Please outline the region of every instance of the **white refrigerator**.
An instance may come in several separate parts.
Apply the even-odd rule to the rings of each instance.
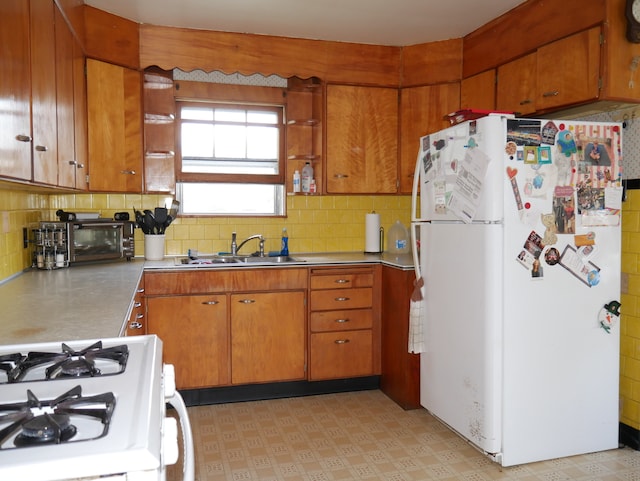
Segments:
[[[540,119],[520,119],[502,115],[491,115],[459,124],[421,138],[413,192],[412,233],[416,276],[424,280],[420,305],[421,405],[499,464],[507,466],[618,448],[618,415],[621,216],[621,128],[620,124]]]

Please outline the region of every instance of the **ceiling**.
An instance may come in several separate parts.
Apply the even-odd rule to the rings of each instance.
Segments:
[[[85,0],[86,4],[139,23],[230,32],[249,33],[311,39],[395,46],[404,46],[462,37],[523,2],[523,0],[285,0]]]

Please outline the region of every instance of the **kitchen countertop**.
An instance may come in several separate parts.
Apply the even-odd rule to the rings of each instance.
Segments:
[[[175,258],[168,256],[162,261],[144,261],[141,257],[129,262],[124,262],[84,265],[50,271],[31,269],[0,285],[0,303],[2,310],[0,317],[0,345],[42,342],[57,342],[87,339],[104,339],[123,335],[125,323],[140,278],[144,270],[179,270],[233,268],[277,268],[297,266],[360,264],[382,264],[405,270],[413,270],[412,255],[368,254],[357,252],[336,253],[290,254],[299,261],[282,264],[221,264],[201,266],[177,265]]]

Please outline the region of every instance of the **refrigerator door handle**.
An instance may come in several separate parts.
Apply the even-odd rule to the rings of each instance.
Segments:
[[[412,235],[410,236],[411,240],[414,269],[416,280],[418,280],[422,278],[420,259],[419,257],[420,255],[418,248],[418,243],[420,224],[421,223],[413,222],[411,224]]]
[[[413,179],[412,196],[411,217],[411,221],[415,222],[419,220],[417,216],[417,206],[419,201],[418,190],[420,179],[420,171],[421,173],[420,164],[420,157],[421,149],[419,149],[417,156]],[[422,211],[420,214],[423,215]],[[415,257],[414,260],[415,263]]]

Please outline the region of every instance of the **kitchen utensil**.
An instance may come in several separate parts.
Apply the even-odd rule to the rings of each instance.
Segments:
[[[145,211],[144,209],[144,225],[146,229],[145,234],[155,234],[158,232],[155,232],[156,226],[154,215],[150,210],[146,209]]]
[[[164,207],[156,207],[154,211],[154,217],[156,225],[156,228],[159,234],[164,234],[165,226],[166,221],[168,213],[167,209]]]
[[[180,202],[174,199],[175,200],[172,200],[171,206],[169,210],[169,215],[170,213],[171,217],[175,219],[178,213],[179,209]]]

